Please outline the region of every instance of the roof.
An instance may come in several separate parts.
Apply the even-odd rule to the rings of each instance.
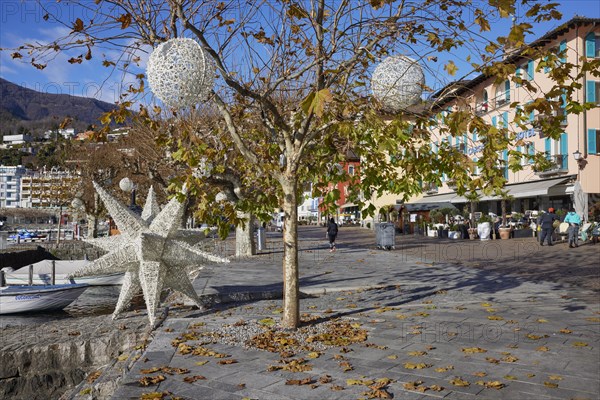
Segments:
[[[586,25],[595,25],[600,24],[600,18],[591,18],[576,16],[565,23],[550,31],[531,43],[528,47],[539,47],[545,45],[565,33],[577,26]],[[450,101],[472,88],[483,82],[491,76],[484,74],[480,74],[480,75],[470,80],[454,81],[437,92],[433,94],[432,98],[435,98],[445,92],[448,93],[447,97],[444,102]],[[526,57],[520,52],[508,57],[504,62],[515,62]],[[452,86],[457,86],[456,90]]]

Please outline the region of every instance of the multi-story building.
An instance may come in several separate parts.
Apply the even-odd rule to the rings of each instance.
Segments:
[[[2,166],[0,168],[0,208],[14,208],[19,207],[21,198],[20,195],[22,177],[27,176],[27,171],[25,167],[21,166]]]
[[[523,105],[535,100],[549,90],[553,84],[548,75],[550,66],[539,63],[543,60],[528,58],[520,53],[507,54],[506,61],[517,66],[516,73],[540,89],[535,94],[510,79],[500,83],[495,83],[495,77],[481,75],[472,80],[455,84],[455,90],[446,100],[442,100],[442,109],[469,107],[494,127],[508,127],[517,137],[508,149],[527,155],[542,151],[551,163],[551,167],[543,171],[536,171],[527,156],[522,158],[522,171],[513,172],[508,169],[508,151],[503,151],[500,158],[504,161],[500,166],[507,181],[505,188],[514,199],[509,206],[509,211],[537,210],[552,207],[558,209],[570,207],[574,202],[574,193],[580,187],[588,204],[600,201],[600,107],[596,107],[578,114],[567,113],[567,98],[556,99],[563,105],[557,114],[563,117],[561,124],[563,132],[557,140],[546,136],[535,122],[544,117],[533,113],[529,114],[531,128],[519,131],[514,123],[515,109],[510,106],[514,101]],[[572,63],[575,67],[570,76],[576,76],[580,72],[582,56],[591,59],[600,58],[600,19],[576,17],[534,41],[530,46],[556,50],[556,54],[563,54],[560,62]],[[408,202],[414,204],[451,203],[461,208],[468,200],[456,194],[452,177],[442,176],[442,187],[427,185],[421,198]],[[481,155],[481,143],[475,132],[460,136],[437,136],[432,144],[434,149],[443,141],[468,155],[475,162]],[[600,104],[600,79],[588,71],[578,83],[580,87],[575,90],[573,101]],[[491,195],[481,197],[478,207],[480,211],[500,213],[500,197]]]
[[[78,186],[80,177],[70,172],[53,167],[49,170],[45,168],[43,170],[21,177],[20,207],[29,208],[56,208],[70,204],[75,195],[75,191]]]

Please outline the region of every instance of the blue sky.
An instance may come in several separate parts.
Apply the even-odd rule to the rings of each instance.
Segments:
[[[81,54],[81,50],[60,54],[59,56],[43,70],[38,70],[29,64],[30,58],[24,54],[23,60],[12,60],[10,51],[0,51],[0,77],[31,89],[49,93],[62,93],[96,98],[113,103],[117,100],[121,85],[131,82],[131,77],[121,75],[117,72],[110,76],[110,70],[101,65],[102,58],[98,54],[90,61],[79,64],[69,64],[66,59]],[[47,42],[49,38],[53,38],[69,32],[70,28],[51,21],[45,21],[43,17],[45,13],[34,1],[10,0],[1,0],[0,5],[0,48],[13,48],[25,42]],[[559,9],[563,14],[562,22],[545,23],[535,29],[535,36],[530,39],[536,38],[576,15],[600,19],[600,0],[561,0]],[[437,87],[456,78],[444,77],[443,62],[427,64],[428,84]],[[72,21],[82,15],[83,10],[71,5],[57,5],[55,0],[47,0],[46,6],[58,11],[68,20]],[[492,35],[506,34],[507,19],[491,23]],[[434,76],[443,78],[436,84],[431,84]],[[456,59],[464,58],[464,54],[457,50]],[[460,77],[466,70],[459,70],[456,77]]]

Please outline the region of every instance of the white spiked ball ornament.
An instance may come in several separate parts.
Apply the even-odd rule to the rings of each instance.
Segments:
[[[377,66],[371,78],[371,85],[374,97],[382,104],[385,111],[393,112],[397,112],[420,101],[425,81],[424,74],[421,67],[418,62],[406,56],[389,56]]]
[[[206,100],[214,86],[215,72],[215,67],[210,57],[195,40],[188,38],[175,38],[160,44],[150,55],[147,67],[147,75],[149,84],[152,91],[162,102],[171,107],[177,108],[193,106]]]

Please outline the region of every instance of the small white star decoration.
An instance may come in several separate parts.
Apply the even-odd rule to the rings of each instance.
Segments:
[[[87,240],[92,244],[108,251],[108,253],[75,272],[72,276],[101,275],[125,271],[122,289],[113,315],[114,319],[129,307],[132,298],[142,289],[151,326],[155,324],[162,289],[168,287],[183,294],[201,308],[201,302],[187,274],[186,267],[208,261],[226,264],[229,260],[197,249],[176,238],[177,230],[181,226],[185,207],[174,197],[161,211],[151,187],[141,217],[122,204],[94,181],[93,185],[122,234],[113,237]]]

